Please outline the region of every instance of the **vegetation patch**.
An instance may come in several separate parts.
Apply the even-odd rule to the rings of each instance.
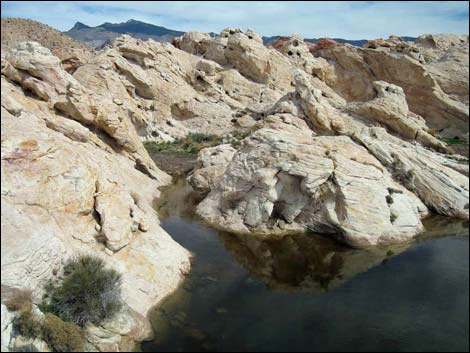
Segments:
[[[50,283],[47,287],[44,302],[41,306],[42,310],[53,314],[65,321],[74,323],[82,327],[89,322],[97,325],[104,321],[113,317],[122,308],[121,295],[121,275],[114,270],[105,268],[104,261],[96,257],[85,255],[69,260],[64,267],[64,275],[62,280],[58,283]]]
[[[43,339],[54,352],[83,352],[86,340],[84,330],[77,325],[69,322],[65,322],[58,317],[49,313],[45,315],[44,319],[41,319],[34,314],[32,310],[32,305],[27,309],[23,310],[19,316],[14,320],[14,328],[18,333],[27,338],[38,339]]]
[[[450,145],[455,145],[464,144],[464,141],[457,136],[456,136],[452,138],[443,138],[442,140],[446,143]]]
[[[85,344],[85,334],[82,328],[75,324],[69,322],[65,322],[55,315],[49,313],[45,315],[44,322],[42,329],[43,339],[54,352],[82,352]]]
[[[14,320],[13,324],[14,330],[18,332],[23,336],[29,338],[42,338],[42,324],[32,311],[32,304],[30,304],[29,307],[24,307],[22,311],[18,317]]]
[[[8,310],[11,311],[22,311],[29,308],[31,306],[32,300],[32,292],[29,290],[18,289],[20,290],[15,290],[11,297],[9,297],[6,301],[5,299],[5,304]]]
[[[143,143],[145,147],[149,153],[163,153],[180,155],[185,156],[197,155],[200,150],[207,147],[212,147],[220,144],[222,141],[221,137],[216,135],[209,135],[197,133],[192,133],[184,138],[176,140],[172,142],[163,142],[147,141]]]
[[[240,148],[244,139],[252,134],[260,128],[256,125],[246,130],[239,130],[235,131],[232,133],[230,142],[233,148],[238,149]]]

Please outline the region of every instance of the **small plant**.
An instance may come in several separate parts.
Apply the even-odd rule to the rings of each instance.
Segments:
[[[143,143],[145,147],[149,153],[165,153],[183,155],[194,155],[198,153],[201,149],[208,147],[212,147],[221,144],[221,137],[214,135],[209,135],[197,133],[190,133],[187,137],[170,142],[163,142],[147,141]]]
[[[391,213],[390,218],[390,222],[393,223],[394,223],[394,222],[398,217],[393,213]]]
[[[14,329],[18,332],[23,336],[29,338],[40,338],[42,335],[42,325],[38,318],[34,314],[32,311],[32,305],[30,304],[28,308],[24,307],[21,313],[14,321],[13,325]]]
[[[86,255],[70,260],[64,267],[64,277],[60,284],[56,284],[52,283],[47,289],[46,300],[42,307],[44,311],[52,313],[56,315],[65,321],[71,322],[83,327],[89,322],[97,324],[115,315],[120,309],[122,305],[120,297],[121,291],[121,275],[113,269],[106,269],[103,260],[96,257]]]
[[[463,144],[463,141],[457,136],[456,136],[452,138],[443,138],[442,140],[448,144],[450,145]]]
[[[32,300],[32,292],[29,290],[24,290],[20,289],[22,290],[15,290],[15,291],[12,296],[5,301],[6,306],[9,311],[21,311],[24,309],[26,309],[31,306]]]
[[[36,316],[32,310],[31,303],[28,308],[24,308],[20,315],[14,321],[13,326],[16,332],[27,338],[38,339],[43,339],[54,352],[79,352],[83,351],[85,343],[85,335],[83,330],[77,325],[69,322],[65,322],[55,315],[47,313],[42,320]]]
[[[248,129],[244,130],[238,130],[233,132],[232,135],[231,144],[233,148],[238,149],[241,147],[242,143],[243,140],[254,133],[255,131],[259,129],[259,127],[255,125]]]
[[[387,205],[388,203],[389,205],[394,203],[394,200],[392,196],[391,195],[387,195],[386,198]]]
[[[65,322],[55,315],[49,313],[45,315],[44,324],[42,330],[42,337],[52,350],[58,352],[83,352],[85,341],[85,335],[82,329],[78,326],[69,322]]]

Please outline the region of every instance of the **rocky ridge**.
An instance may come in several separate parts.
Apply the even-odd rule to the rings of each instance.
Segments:
[[[39,22],[27,19],[15,18],[1,18],[1,46],[2,56],[10,50],[15,48],[19,43],[27,41],[35,41],[39,43],[43,46],[50,49],[54,55],[60,59],[65,70],[72,73],[78,66],[82,65],[89,59],[95,55],[94,50],[81,42],[77,41],[62,33],[46,25]]]

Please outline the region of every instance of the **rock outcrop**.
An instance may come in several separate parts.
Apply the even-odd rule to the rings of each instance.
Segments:
[[[216,175],[209,175],[209,170],[203,167],[195,171],[190,180],[204,183],[205,191],[210,183],[215,186],[198,208],[198,213],[207,221],[216,227],[242,234],[283,234],[308,228],[318,232],[335,234],[340,240],[357,247],[402,241],[418,234],[422,229],[421,219],[428,214],[428,210],[454,217],[468,218],[468,166],[465,158],[448,156],[449,150],[445,143],[435,137],[428,125],[429,115],[423,117],[414,112],[403,88],[390,82],[376,80],[364,84],[369,93],[363,95],[362,100],[353,100],[330,81],[331,75],[340,75],[334,65],[318,62],[324,59],[314,57],[301,38],[293,37],[282,41],[275,49],[290,59],[292,82],[296,90],[288,93],[265,112],[264,127],[247,138],[230,163],[219,162]],[[367,51],[336,44],[323,46],[313,53],[321,53],[326,50]],[[430,82],[421,89],[434,90],[436,81]],[[383,61],[395,60],[394,53],[382,53],[390,57]],[[337,78],[345,82],[351,70]],[[244,34],[235,30],[231,35],[240,38]],[[356,58],[368,71],[365,59]],[[453,115],[447,111],[446,119],[453,121]],[[373,142],[363,136],[375,136]],[[405,43],[401,39],[390,38],[400,43]],[[376,226],[371,226],[371,220],[377,221]],[[226,60],[225,65],[237,65]],[[415,51],[401,49],[408,54]],[[315,65],[324,69],[315,71]],[[213,164],[210,170],[217,170]],[[218,176],[225,169],[223,177]]]
[[[65,70],[72,73],[80,66],[84,64],[95,55],[94,50],[80,42],[74,40],[68,36],[42,23],[27,19],[13,18],[1,18],[1,46],[2,56],[22,42],[33,41],[40,43],[44,47],[50,49],[55,56],[59,58]]]
[[[306,229],[321,233],[329,233],[354,246],[360,247],[407,240],[422,229],[421,219],[428,210],[416,196],[394,181],[391,174],[363,147],[357,144],[350,137],[334,136],[313,136],[306,127],[298,122],[299,127],[279,121],[254,133],[237,153],[227,168],[224,176],[217,186],[198,207],[198,213],[213,225],[240,233],[271,234],[283,234],[302,231]]]
[[[369,42],[363,49],[346,44],[329,47],[315,51],[315,56],[327,59],[333,66],[334,72],[326,77],[325,82],[343,97],[349,101],[368,101],[375,96],[373,82],[382,80],[401,87],[404,91],[410,109],[413,113],[421,115],[426,121],[429,127],[440,131],[443,135],[451,137],[468,135],[469,112],[468,99],[469,94],[468,75],[468,36],[436,35],[420,36],[415,43],[409,43],[394,35],[389,40],[377,40]]]
[[[202,192],[208,192],[214,188],[220,180],[233,157],[236,151],[230,144],[223,144],[218,146],[201,150],[198,156],[198,165],[194,173],[189,176],[188,180],[195,190]]]
[[[159,195],[157,188],[170,182],[170,177],[156,167],[144,148],[129,117],[129,113],[109,97],[97,96],[64,70],[59,61],[49,50],[33,42],[26,42],[9,52],[2,64],[2,169],[2,285],[33,290],[35,300],[40,300],[47,282],[55,276],[69,257],[81,253],[92,253],[105,259],[108,265],[123,274],[122,296],[129,314],[124,315],[124,320],[133,328],[124,333],[114,329],[110,335],[118,346],[125,335],[131,333],[131,339],[142,340],[149,334],[149,325],[146,318],[147,311],[175,288],[189,268],[189,253],[170,238],[160,226],[151,202]]]

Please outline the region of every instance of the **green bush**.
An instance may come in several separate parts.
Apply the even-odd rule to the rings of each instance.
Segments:
[[[83,327],[86,323],[91,322],[97,324],[114,316],[120,309],[122,305],[120,296],[121,294],[121,275],[113,269],[106,269],[103,260],[95,257],[86,255],[78,257],[69,261],[64,267],[64,277],[61,283],[52,285],[47,288],[46,302],[41,307],[46,311],[56,315],[65,321],[72,322]]]
[[[187,137],[170,142],[163,142],[147,141],[143,143],[145,147],[149,153],[169,153],[183,155],[194,155],[198,153],[201,149],[208,147],[212,147],[217,145],[221,143],[221,137],[214,135],[209,135],[197,133],[190,133]]]
[[[457,136],[456,136],[452,138],[443,138],[443,141],[450,145],[463,144],[464,142]]]
[[[252,127],[246,130],[238,130],[233,132],[232,135],[232,139],[231,144],[233,148],[238,149],[241,147],[242,143],[243,140],[254,133],[255,131],[259,129],[259,127],[255,126]]]
[[[218,141],[219,139],[219,137],[215,135],[209,135],[198,133],[192,133],[188,135],[188,137],[191,142],[198,143],[211,142]]]
[[[32,311],[32,305],[30,304],[28,308],[24,308],[20,315],[15,319],[13,325],[14,329],[22,335],[28,338],[40,338],[42,334],[42,327],[41,323],[35,316]]]
[[[65,322],[55,315],[49,313],[45,315],[43,330],[43,339],[54,352],[83,352],[85,341],[85,335],[83,330],[78,326],[72,323]]]

